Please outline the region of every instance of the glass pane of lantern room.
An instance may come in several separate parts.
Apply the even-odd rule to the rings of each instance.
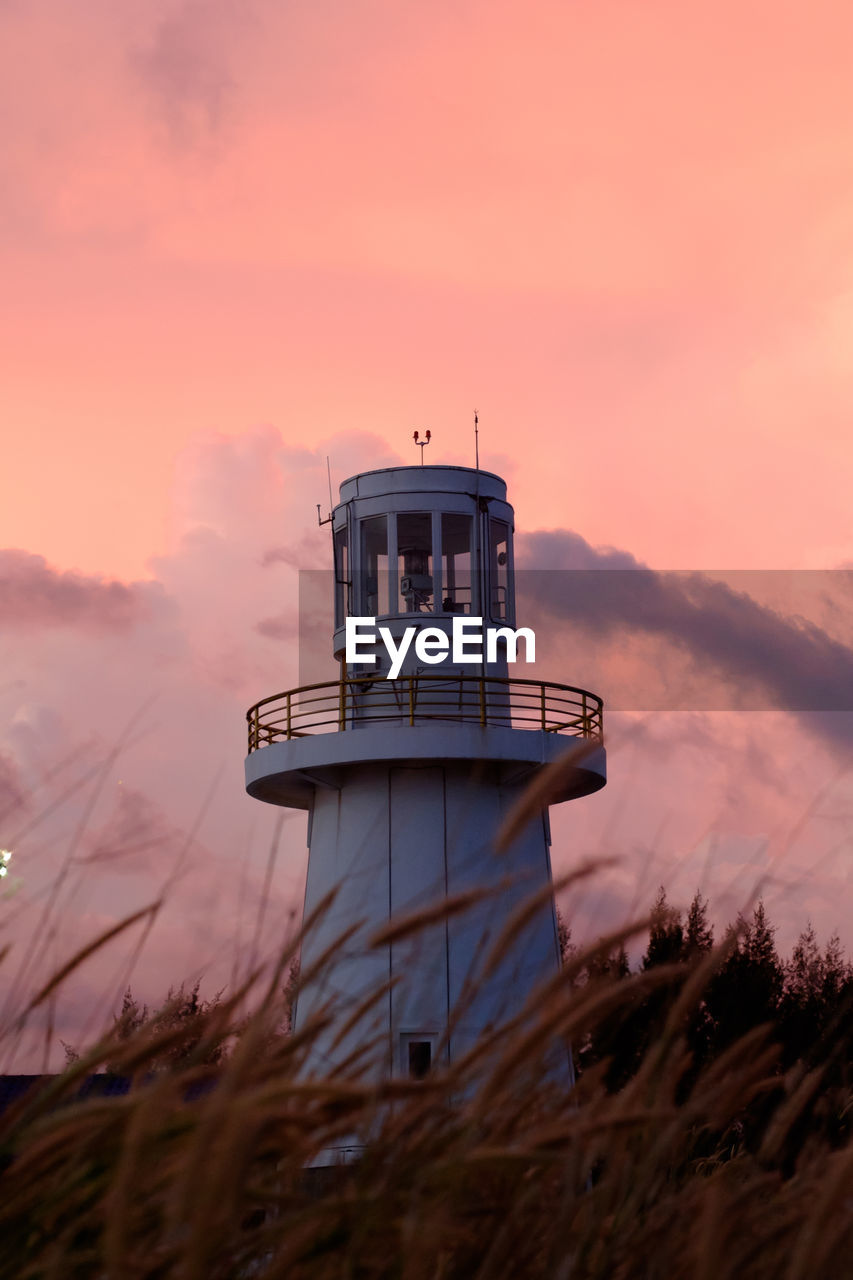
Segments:
[[[432,520],[430,513],[405,513],[397,514],[398,573],[402,602],[399,611],[408,613],[433,611]]]
[[[362,594],[361,605],[364,616],[375,616],[389,613],[388,586],[388,548],[387,515],[365,519],[361,523],[361,566]]]
[[[335,600],[335,627],[343,626],[345,616],[348,611],[348,561],[347,526],[344,525],[335,530],[334,537]]]
[[[471,561],[472,519],[469,515],[444,512],[442,516],[441,541],[442,561],[442,613],[470,613],[472,596]]]
[[[507,523],[496,519],[490,519],[490,587],[491,617],[498,620],[505,620],[507,616],[509,576],[508,556],[509,550],[508,538],[509,532]]]

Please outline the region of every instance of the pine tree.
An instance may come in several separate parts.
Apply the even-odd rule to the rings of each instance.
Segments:
[[[636,1071],[650,1043],[659,1032],[675,994],[677,983],[668,983],[642,996],[636,995],[595,1028],[590,1048],[589,1061],[610,1060],[604,1079],[609,1090],[620,1089]],[[645,970],[680,962],[683,957],[684,934],[680,912],[669,905],[662,885],[652,906],[648,945],[640,966]],[[587,967],[587,980],[628,977],[630,970],[627,954],[623,946],[611,954],[595,958]]]
[[[726,961],[712,979],[706,992],[706,1001],[713,1023],[713,1053],[723,1049],[757,1026],[776,1021],[783,981],[783,972],[775,947],[775,927],[769,923],[763,902],[759,900],[749,923],[739,913],[736,923],[727,928],[728,955]]]
[[[713,928],[708,919],[708,903],[698,889],[688,910],[684,940],[684,953],[686,958],[695,958],[711,950],[714,942]]]
[[[776,1010],[783,983],[783,971],[775,946],[775,927],[769,923],[763,902],[760,898],[753,912],[753,917],[746,931],[743,942],[743,954],[746,972],[749,976],[751,993],[755,1002],[756,1023],[769,1019]]]
[[[680,912],[668,904],[664,887],[661,886],[652,908],[648,948],[642,960],[643,971],[653,967],[678,962],[683,958],[684,934]]]
[[[822,993],[824,1001],[831,1006],[837,1005],[844,988],[853,981],[853,966],[846,960],[837,930],[830,937],[825,948],[823,958],[823,988]]]
[[[602,953],[592,956],[583,969],[582,981],[591,981],[612,978],[620,980],[628,976],[630,972],[630,966],[624,945],[606,954]]]
[[[822,999],[824,983],[824,965],[813,926],[809,919],[806,927],[800,934],[793,950],[791,958],[785,966],[784,979],[786,995],[801,1006],[805,1006],[811,1003],[819,1003]]]
[[[713,1050],[715,1023],[710,1011],[704,991],[689,1015],[686,1031],[687,1041],[694,1065],[685,1078],[684,1086],[689,1087],[701,1067],[710,1057]],[[683,957],[686,962],[694,964],[711,951],[714,941],[713,928],[708,919],[708,902],[697,889],[688,911],[684,936]]]
[[[822,953],[810,920],[799,936],[790,959],[784,967],[784,989],[780,1008],[786,1064],[802,1058],[811,1064],[823,1061],[828,1051],[840,1054],[839,1031],[845,1024],[848,1000],[846,994],[850,987],[851,971],[837,933],[833,934]],[[832,1043],[823,1043],[827,1035]]]

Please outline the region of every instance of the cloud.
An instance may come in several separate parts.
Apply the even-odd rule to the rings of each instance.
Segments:
[[[127,629],[151,613],[153,601],[158,597],[157,587],[149,584],[125,584],[118,581],[51,568],[42,557],[22,550],[9,549],[0,551],[0,627],[78,626],[117,630]]]
[[[810,912],[825,934],[843,926],[849,913],[850,849],[845,840],[851,813],[850,748],[853,743],[850,573],[833,571],[708,574],[652,571],[627,550],[595,547],[574,531],[550,530],[517,537],[519,620],[537,628],[537,675],[583,685],[603,695],[608,747],[608,786],[596,796],[552,812],[554,870],[570,869],[579,858],[604,853],[622,857],[618,869],[603,872],[568,909],[579,937],[588,937],[646,910],[660,882],[684,906],[698,887],[710,898],[718,930],[762,891],[788,948]]]
[[[249,5],[236,6],[216,0],[193,0],[177,7],[159,21],[148,41],[132,48],[129,54],[130,65],[158,105],[174,141],[189,143],[218,133],[222,127],[227,107],[232,101],[236,86],[229,65],[229,52],[250,12]]]
[[[525,570],[639,569],[644,567],[633,555],[626,551],[612,547],[593,547],[579,534],[570,530],[559,529],[535,531],[521,534],[516,541],[516,567]]]
[[[699,572],[656,571],[643,567],[631,554],[611,548],[595,549],[574,532],[548,531],[519,538],[520,608],[535,609],[544,625],[570,623],[573,631],[583,633],[586,643],[605,642],[611,659],[621,656],[635,667],[633,686],[619,688],[616,705],[632,709],[776,709],[797,713],[853,710],[853,648],[804,614],[810,610],[833,614],[836,628],[852,633],[853,625],[849,603],[850,575],[844,571],[728,574],[725,580]],[[788,612],[755,597],[762,594],[789,599]],[[821,721],[822,731],[835,739],[839,732],[830,719]]]
[[[263,619],[255,625],[255,631],[260,635],[270,639],[294,642],[298,640],[300,635],[300,628],[298,616],[294,612]]]
[[[139,789],[122,783],[118,788],[112,811],[105,823],[91,832],[86,839],[86,852],[77,859],[83,863],[110,863],[113,871],[150,869],[155,865],[162,867],[166,856],[176,857],[185,841],[183,833],[168,822],[159,807]]]
[[[364,469],[374,452],[372,437],[343,433],[313,450],[287,448],[279,431],[263,425],[236,438],[210,433],[193,442],[176,468],[173,545],[152,564],[156,579],[146,583],[113,583],[92,575],[56,573],[40,556],[10,551],[0,558],[0,589],[6,613],[3,679],[0,683],[0,809],[14,809],[15,875],[20,882],[8,934],[19,956],[33,937],[37,957],[20,990],[85,941],[92,922],[110,922],[158,898],[177,870],[179,874],[132,978],[146,998],[160,999],[170,983],[201,972],[213,991],[229,983],[234,965],[255,946],[268,853],[279,812],[246,796],[243,779],[247,708],[256,700],[298,683],[299,565],[327,564],[330,530],[316,528],[316,500],[327,495],[326,454],[331,452],[337,472]],[[278,946],[291,911],[298,914],[304,892],[306,815],[295,812],[283,830],[260,944],[266,952]],[[106,1014],[122,965],[131,963],[136,937],[115,947],[120,963],[93,961],[87,980],[104,991]],[[53,903],[50,927],[37,932],[45,902]],[[277,546],[289,554],[264,566],[264,552]],[[57,899],[53,887],[63,882],[67,858],[71,870]]]

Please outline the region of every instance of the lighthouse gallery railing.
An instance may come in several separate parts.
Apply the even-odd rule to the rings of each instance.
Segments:
[[[248,710],[249,753],[280,740],[289,740],[317,733],[348,731],[383,723],[414,725],[436,721],[535,730],[595,740],[603,740],[602,700],[594,694],[572,686],[509,678],[420,674],[389,679],[362,677],[304,686],[265,698]]]

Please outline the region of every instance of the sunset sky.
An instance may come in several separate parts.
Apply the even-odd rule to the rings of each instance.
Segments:
[[[296,570],[326,565],[314,504],[327,504],[326,455],[336,484],[356,470],[416,460],[411,431],[432,429],[429,462],[473,463],[472,410],[479,409],[482,464],[508,479],[522,558],[532,568],[598,567],[612,550],[654,570],[829,570],[853,565],[850,495],[853,307],[853,8],[840,0],[692,5],[660,0],[297,3],[268,0],[0,0],[0,340],[3,460],[0,551],[0,840],[14,847],[13,894],[0,907],[17,946],[0,984],[7,1011],[26,984],[25,941],[44,928],[44,964],[158,894],[177,866],[166,909],[135,959],[136,933],[82,973],[57,1022],[79,1038],[111,1007],[127,973],[150,1000],[185,976],[221,985],[257,932],[261,891],[277,815],[242,795],[243,715],[248,704],[295,681]],[[680,902],[702,884],[721,922],[746,902],[762,876],[783,950],[810,914],[823,941],[835,927],[853,951],[853,802],[845,717],[819,722],[787,712],[781,683],[751,712],[689,710],[613,721],[609,787],[555,820],[555,868],[599,850],[624,861],[574,904],[580,937],[645,906],[662,879]],[[614,614],[606,636],[563,620],[553,642],[551,679],[620,685],[660,668],[661,652],[736,677],[739,658],[706,648],[703,631],[668,636],[664,617],[646,632]],[[803,638],[789,614],[805,610],[821,633],[791,659],[845,676],[853,600],[818,588],[787,613],[758,575],[753,585],[782,648]],[[305,816],[286,817],[259,946],[272,945],[300,904]]]

